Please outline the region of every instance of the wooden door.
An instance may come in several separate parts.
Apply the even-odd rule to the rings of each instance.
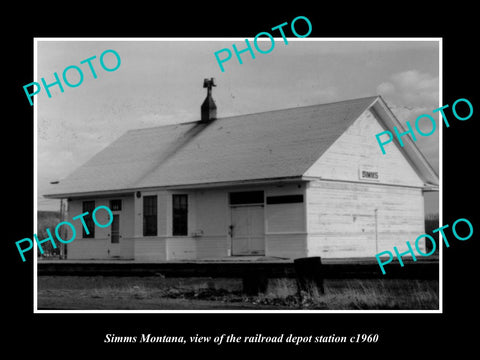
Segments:
[[[254,206],[231,206],[231,220],[232,230],[231,234],[232,242],[232,255],[265,255],[264,209],[263,205],[256,205]]]
[[[113,216],[113,220],[111,225],[110,240],[109,248],[110,252],[109,255],[113,257],[119,257],[120,255],[120,241],[121,237],[120,230],[120,215],[118,214],[114,214]]]

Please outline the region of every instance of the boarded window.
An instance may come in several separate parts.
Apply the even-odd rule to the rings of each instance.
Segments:
[[[85,216],[83,218],[85,222],[85,225],[83,228],[83,235],[82,233],[83,238],[94,238],[95,236],[95,225],[92,216],[92,214],[95,208],[95,201],[83,201],[82,206],[82,213],[84,213],[88,212],[89,213]],[[88,228],[88,234],[85,228],[86,225],[87,230]]]
[[[255,204],[264,204],[264,192],[262,191],[250,191],[246,192],[234,192],[229,194],[230,196],[230,205],[234,205]]]
[[[114,200],[110,200],[110,209],[113,211],[121,211],[122,209],[122,200],[120,199],[116,199]]]
[[[269,233],[280,233],[305,232],[305,211],[304,204],[299,202],[294,203],[285,203],[267,204],[266,214],[267,216],[267,228]]]
[[[143,236],[157,236],[157,195],[153,196],[143,196]]]
[[[173,221],[172,230],[172,234],[175,236],[183,236],[188,235],[188,195],[184,194],[174,194],[172,198],[173,209],[172,214]]]

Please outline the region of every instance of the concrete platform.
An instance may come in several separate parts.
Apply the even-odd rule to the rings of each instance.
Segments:
[[[64,275],[77,276],[150,276],[179,277],[212,277],[241,278],[259,275],[272,278],[295,277],[295,269],[293,259],[252,256],[244,256],[240,257],[229,257],[217,259],[187,260],[156,262],[141,262],[133,260],[37,260],[37,275],[42,276],[60,276]],[[438,259],[432,258],[426,258],[414,262],[408,259],[404,260],[405,266],[401,267],[397,260],[385,266],[387,274],[383,276],[375,258],[343,258],[341,259],[322,259],[322,265],[321,270],[324,278],[400,278],[423,279],[438,279],[439,273],[439,266]]]
[[[137,264],[144,263],[166,264],[181,263],[232,263],[259,262],[266,263],[289,262],[293,263],[293,259],[276,257],[258,256],[228,256],[230,257],[216,258],[207,258],[191,260],[179,260],[157,261],[140,261],[132,259],[117,259],[113,258],[109,259],[83,259],[79,260],[77,259],[73,260],[67,259],[68,260],[50,259],[37,259],[38,263],[72,263],[70,264],[79,263],[94,263],[98,264],[103,263],[114,264],[112,263],[118,264],[122,263],[126,264],[139,263]]]
[[[99,264],[103,263],[108,264],[148,264],[152,263],[156,264],[193,263],[253,263],[257,262],[266,263],[293,263],[294,259],[288,258],[265,256],[227,256],[229,257],[217,258],[207,258],[191,260],[179,260],[157,261],[140,261],[132,259],[121,259],[117,258],[105,259],[68,259],[66,260],[41,258],[37,259],[38,264],[55,264],[60,263],[71,264],[82,263],[86,264],[90,263],[95,264]],[[357,257],[355,258],[322,258],[321,260],[323,264],[377,264],[377,260],[373,257]],[[417,259],[416,263],[438,263],[439,261],[438,257],[432,256],[429,257]],[[402,259],[405,264],[415,263],[411,258]],[[392,263],[398,263],[398,260],[394,260]]]

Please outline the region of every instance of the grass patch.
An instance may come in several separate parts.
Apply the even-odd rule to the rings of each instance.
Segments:
[[[294,281],[287,279],[280,279],[278,287],[270,287],[266,294],[258,297],[257,301],[261,304],[282,304],[282,300],[291,307],[296,307],[300,309],[360,310],[371,310],[375,309],[390,310],[404,309],[425,310],[433,310],[439,308],[439,300],[438,281],[434,280],[379,279],[346,279],[336,280],[328,279],[324,281],[325,293],[321,294],[316,291],[303,292],[297,295]]]

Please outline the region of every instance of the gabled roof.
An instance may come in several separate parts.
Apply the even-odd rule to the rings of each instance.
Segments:
[[[375,96],[332,103],[216,119],[210,123],[194,122],[134,130],[129,131],[100,152],[55,186],[55,192],[44,196],[49,197],[63,197],[77,194],[110,191],[123,191],[154,187],[185,186],[199,184],[290,178],[301,177],[309,168],[362,113],[381,98]]]

